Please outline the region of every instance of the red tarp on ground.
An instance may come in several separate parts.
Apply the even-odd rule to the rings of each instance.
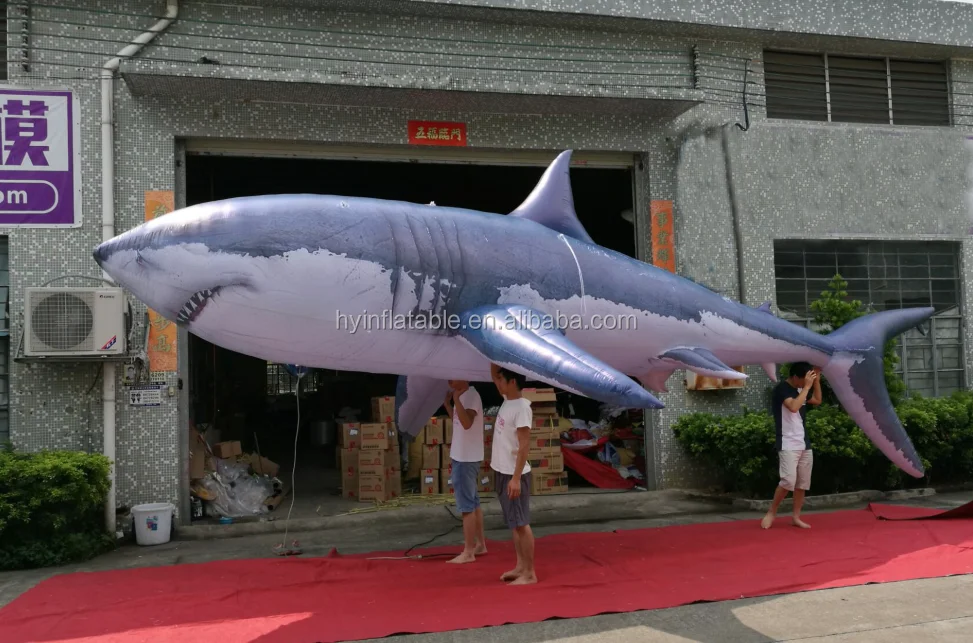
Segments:
[[[615,468],[600,461],[591,458],[567,448],[562,448],[566,468],[570,469],[596,487],[606,489],[630,489],[636,486],[636,480],[631,478],[626,479],[622,477]]]
[[[868,509],[872,511],[875,516],[883,520],[929,520],[952,519],[966,519],[973,518],[973,501],[947,511],[940,511],[926,515],[916,515],[913,508],[893,505],[869,505]]]
[[[973,531],[970,520],[902,521],[877,520],[872,511],[915,517],[934,515],[935,510],[874,508],[806,516],[813,529],[796,529],[782,516],[772,530],[761,530],[757,521],[735,521],[605,533],[574,533],[538,538],[536,548],[539,585],[511,587],[499,582],[499,575],[511,567],[514,556],[509,542],[490,543],[491,552],[471,565],[447,565],[440,559],[400,561],[370,560],[363,556],[293,559],[273,558],[65,575],[43,582],[0,611],[0,641],[7,643],[37,642],[108,643],[143,641],[158,643],[215,639],[237,643],[321,643],[377,637],[406,632],[433,632],[676,606],[701,601],[713,601],[882,582],[973,573]]]

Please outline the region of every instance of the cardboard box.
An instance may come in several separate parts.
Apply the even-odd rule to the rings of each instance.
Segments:
[[[568,490],[568,477],[567,473],[542,473],[531,471],[531,495],[549,495],[561,493],[566,493]]]
[[[251,467],[254,472],[259,475],[266,475],[272,478],[277,476],[279,471],[279,465],[265,457],[264,457],[254,453],[247,456]]]
[[[525,388],[522,392],[524,398],[528,399],[531,403],[531,408],[533,416],[557,416],[556,401],[556,395],[553,388]]]
[[[361,447],[361,423],[340,423],[340,433],[341,437],[340,446],[346,449],[357,449]]]
[[[444,418],[438,417],[433,417],[426,425],[424,431],[425,432],[424,441],[425,445],[439,445],[445,442],[445,435]]]
[[[560,473],[564,471],[564,461],[563,454],[559,453],[552,455],[534,457],[529,455],[528,460],[532,470],[541,473]]]
[[[388,437],[390,445],[399,445],[399,436],[396,424],[390,421],[386,423],[388,430]]]
[[[482,468],[478,476],[478,491],[481,493],[488,493],[494,491],[494,472],[490,469],[482,470]]]
[[[387,495],[388,499],[394,499],[402,496],[402,483],[401,470],[397,468],[392,468],[387,471]]]
[[[561,453],[561,446],[560,439],[538,438],[531,438],[529,441],[528,459],[535,457],[539,457],[557,455]]]
[[[358,499],[359,489],[359,480],[358,457],[359,451],[356,449],[341,449],[339,457],[340,461],[339,471],[341,479],[342,496],[347,499]]]
[[[363,450],[375,450],[384,451],[389,449],[388,430],[387,424],[382,423],[360,424],[361,438],[361,444],[360,448]]]
[[[360,477],[373,476],[385,476],[392,463],[391,459],[387,457],[389,452],[364,449],[358,452],[358,468]]]
[[[447,444],[451,444],[453,435],[453,422],[452,418],[446,418],[444,421],[444,432],[445,430],[444,442]],[[463,428],[460,426],[461,430]]]
[[[387,423],[394,422],[395,416],[395,398],[391,396],[385,396],[383,397],[375,397],[371,399],[372,415],[372,421],[376,423]]]
[[[440,493],[447,495],[455,495],[451,473],[451,469],[443,469],[439,471],[440,485]]]
[[[548,430],[552,432],[561,432],[563,430],[561,420],[564,419],[557,416],[542,416],[538,417],[534,417],[531,430]],[[568,429],[572,428],[572,426],[568,420]]]
[[[206,473],[207,445],[201,434],[196,429],[190,428],[190,445],[189,449],[190,465],[190,480],[196,480],[204,478]]]
[[[436,495],[440,494],[440,473],[438,470],[428,469],[420,472],[420,495]]]
[[[387,476],[384,474],[377,476],[360,476],[359,481],[359,499],[362,501],[383,501],[387,500]]]
[[[424,470],[429,469],[435,469],[437,470],[441,468],[441,446],[422,445],[421,447],[422,451],[420,463],[420,468]]]
[[[227,441],[218,443],[213,446],[213,452],[216,457],[223,459],[231,458],[243,454],[242,447],[240,441]]]
[[[411,480],[417,478],[420,472],[423,468],[422,464],[425,445],[419,442],[411,442],[408,446],[409,460],[406,474],[406,478]]]
[[[446,466],[451,465],[451,446],[448,444],[442,444],[441,447],[441,467],[445,468]]]

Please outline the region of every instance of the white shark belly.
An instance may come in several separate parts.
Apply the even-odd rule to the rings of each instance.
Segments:
[[[546,300],[529,283],[503,289],[498,303],[524,305],[555,316],[555,320],[566,325],[566,336],[579,347],[625,373],[638,376],[652,368],[650,360],[671,349],[683,347],[699,347],[708,349],[718,358],[732,366],[801,360],[824,363],[828,357],[811,348],[799,346],[746,327],[733,320],[704,312],[698,320],[685,320],[657,314],[586,294],[583,299],[580,295],[564,300]]]

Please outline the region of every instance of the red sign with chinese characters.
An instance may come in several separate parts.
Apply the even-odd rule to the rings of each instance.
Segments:
[[[673,202],[668,200],[651,200],[650,205],[651,228],[652,238],[652,264],[669,271],[675,273],[675,252],[673,234],[674,230],[673,213]]]
[[[466,123],[427,121],[408,121],[408,138],[409,144],[418,145],[449,146],[467,146],[467,141]]]

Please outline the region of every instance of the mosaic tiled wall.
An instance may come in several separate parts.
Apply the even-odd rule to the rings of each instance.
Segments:
[[[649,95],[649,77],[626,75],[636,54],[690,73],[696,60],[696,77],[668,76],[664,82],[690,83],[708,102],[670,123],[645,115],[508,115],[300,105],[291,103],[242,103],[218,94],[133,97],[123,81],[116,82],[116,230],[130,228],[142,220],[144,191],[174,188],[174,142],[178,137],[212,137],[370,144],[403,144],[406,118],[460,119],[469,123],[470,145],[489,148],[622,150],[642,153],[644,166],[638,173],[640,248],[648,247],[646,212],[649,199],[677,199],[677,270],[728,294],[736,293],[735,259],[718,135],[706,136],[705,128],[743,121],[742,96],[745,58],[759,58],[760,46],[701,42],[692,54],[692,42],[638,33],[577,32],[533,26],[330,13],[291,9],[238,9],[194,2],[186,5],[180,21],[141,57],[155,67],[179,59],[183,69],[200,69],[202,57],[220,62],[205,69],[229,77],[264,77],[276,66],[305,80],[335,73],[354,82],[425,84],[429,78],[404,72],[405,63],[424,61],[438,70],[447,87],[503,92],[537,86],[552,95]],[[75,231],[11,231],[10,238],[12,337],[21,331],[24,288],[64,274],[100,275],[89,253],[101,235],[99,91],[95,70],[160,12],[160,2],[86,2],[89,12],[35,7],[32,11],[29,73],[13,62],[7,69],[16,83],[75,88],[81,101],[85,226]],[[101,387],[94,367],[17,365],[11,376],[11,437],[19,448],[101,449]],[[119,504],[178,499],[180,442],[176,398],[167,398],[159,408],[129,408],[119,385],[117,459]],[[674,377],[649,450],[656,469],[652,486],[691,485],[705,480],[676,445],[667,426],[686,409],[726,410],[761,392],[751,384],[746,393],[688,397]],[[787,150],[770,132],[797,130],[796,136],[820,141],[819,130],[798,126],[781,130],[755,125],[747,134],[733,134],[739,162],[755,172],[747,234],[755,234],[776,221],[772,203],[759,201],[759,192],[769,190],[771,178],[759,170],[786,160]],[[410,37],[418,32],[477,41],[470,49],[500,68],[527,69],[524,61],[546,47],[557,74],[512,70],[502,74],[460,67],[462,57],[440,43],[426,54],[416,53]],[[773,288],[761,244],[754,240],[756,262],[746,273],[754,298]],[[303,61],[295,54],[308,39],[320,39],[317,60]],[[343,37],[321,35],[328,30],[352,30],[360,35]],[[345,45],[340,60],[323,60],[340,43]],[[750,111],[755,123],[763,119],[758,97]],[[862,131],[862,145],[876,145],[873,135]],[[760,84],[759,64],[745,72]],[[747,150],[769,154],[764,166]],[[569,47],[598,47],[597,53]],[[863,233],[878,226],[864,221]],[[249,54],[227,53],[245,46]]]

